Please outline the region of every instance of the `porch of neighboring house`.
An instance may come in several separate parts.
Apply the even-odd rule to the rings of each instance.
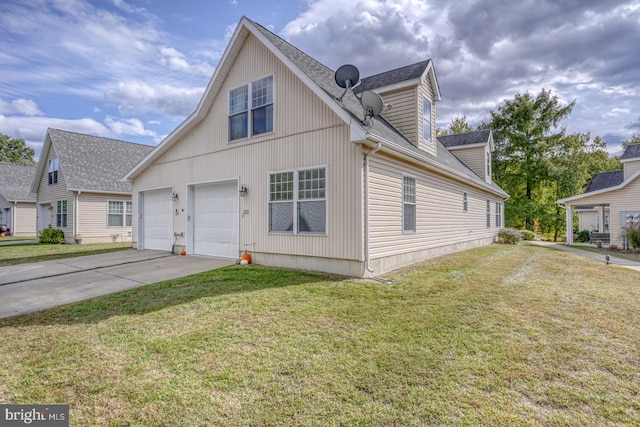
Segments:
[[[573,230],[573,214],[578,212],[579,218],[579,227],[578,231],[585,230],[589,230],[589,242],[596,245],[599,240],[604,245],[609,245],[611,240],[610,237],[610,205],[608,204],[586,206],[578,205],[566,205],[567,230]],[[574,237],[573,233],[567,233],[567,244],[574,244]]]

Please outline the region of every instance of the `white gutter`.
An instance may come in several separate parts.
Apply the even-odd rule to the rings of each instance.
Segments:
[[[11,224],[9,224],[12,236],[15,236],[16,228],[15,223],[16,225],[16,219],[17,205],[18,201],[14,201],[13,203],[11,215]]]
[[[78,205],[79,197],[81,193],[80,189],[75,193],[74,202],[74,213],[73,228],[73,232],[74,244],[76,238],[79,233],[78,232],[78,211],[79,213]]]
[[[370,256],[370,225],[369,221],[370,217],[369,206],[369,157],[382,148],[382,142],[377,142],[376,147],[369,151],[364,155],[365,169],[365,213],[365,252],[366,268],[370,273],[374,272],[370,264],[371,261]]]
[[[428,166],[439,173],[460,182],[464,182],[465,184],[505,198],[505,200],[509,198],[508,194],[502,194],[494,189],[486,182],[486,186],[472,181],[467,180],[449,167],[435,162],[429,158],[409,151],[393,142],[374,134],[369,133],[365,136],[370,140],[376,143],[381,143],[392,150],[394,155],[414,162],[417,160],[420,164]]]

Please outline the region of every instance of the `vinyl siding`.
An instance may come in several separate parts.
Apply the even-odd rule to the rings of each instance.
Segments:
[[[96,242],[108,242],[113,241],[115,235],[117,241],[131,241],[131,227],[111,227],[107,226],[107,219],[108,201],[120,201],[124,202],[131,201],[131,197],[124,197],[121,195],[106,195],[100,194],[82,193],[78,199],[78,227],[77,234],[83,239],[83,243]]]
[[[384,102],[392,105],[391,110],[383,113],[382,116],[399,131],[411,142],[418,147],[418,140],[419,136],[418,131],[417,105],[418,105],[416,88],[407,88],[405,90],[380,94]]]
[[[625,211],[636,211],[640,210],[640,178],[637,178],[622,189],[611,191],[604,193],[582,198],[578,200],[571,202],[572,205],[596,205],[609,204],[610,219],[609,228],[610,232],[611,244],[621,245],[621,233],[622,229],[620,221],[620,212]]]
[[[487,178],[486,169],[486,162],[487,146],[482,147],[458,148],[450,151],[468,167],[480,177],[490,182]]]
[[[624,180],[629,179],[636,171],[640,170],[640,159],[636,159],[638,160],[628,161],[623,164],[624,176]]]
[[[169,150],[136,178],[133,185],[134,193],[155,188],[172,187],[180,196],[174,207],[179,214],[174,216],[174,231],[186,233],[176,244],[186,246],[188,235],[188,187],[194,184],[234,179],[248,188],[247,196],[239,199],[240,251],[246,242],[254,253],[295,255],[362,260],[362,188],[361,184],[362,164],[362,147],[349,142],[349,127],[318,97],[266,48],[250,35],[245,44],[205,119],[194,127],[188,135],[175,143]],[[327,195],[328,211],[326,236],[268,234],[268,174],[272,172],[322,166],[327,166]],[[274,133],[228,143],[228,90],[269,75],[274,75]],[[134,241],[138,241],[137,204],[138,198],[134,196]]]
[[[40,179],[37,197],[37,205],[46,205],[53,204],[53,210],[43,209],[38,209],[38,215],[43,214],[45,215],[42,221],[38,221],[39,225],[46,227],[50,224],[52,228],[56,228],[56,209],[57,201],[63,200],[67,200],[67,227],[62,228],[66,239],[71,239],[73,236],[73,224],[74,198],[71,192],[67,191],[67,186],[64,174],[64,166],[59,163],[58,178],[58,183],[49,185],[48,182],[48,168],[49,160],[57,157],[54,146],[51,143],[48,153],[46,153],[46,161],[44,166],[44,170]]]
[[[579,223],[578,230],[586,230],[590,231],[598,229],[598,224],[597,220],[598,216],[598,211],[584,211],[578,213]]]
[[[495,223],[495,202],[499,200],[480,191],[450,180],[435,173],[407,165],[396,159],[386,156],[374,156],[370,163],[371,253],[372,258],[379,258],[397,255],[425,249],[454,245],[473,240],[492,238],[496,232]],[[416,230],[415,234],[402,234],[402,172],[416,177],[416,203],[417,209]],[[486,227],[486,199],[491,200],[491,228]],[[466,190],[468,197],[468,211],[463,213],[463,194]]]
[[[15,229],[12,229],[12,234],[16,236],[36,236],[36,203],[23,203],[19,202],[15,207],[15,216],[13,220]]]

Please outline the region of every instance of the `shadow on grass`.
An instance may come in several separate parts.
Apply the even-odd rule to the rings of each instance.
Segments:
[[[131,247],[124,246],[126,247],[117,246],[117,247],[89,250],[74,252],[69,252],[29,256],[5,259],[6,260],[0,260],[0,267],[24,264],[37,262],[58,260],[61,259],[71,258],[115,252],[128,250],[132,250]],[[13,247],[18,247],[40,245],[38,242],[34,244],[22,244],[10,245]]]
[[[202,298],[274,288],[331,280],[341,280],[345,277],[318,273],[314,273],[255,266],[229,266],[181,278],[165,281],[58,307],[21,315],[0,320],[0,328],[18,326],[87,324],[100,322],[114,316],[131,315],[141,315],[166,308],[192,302]]]

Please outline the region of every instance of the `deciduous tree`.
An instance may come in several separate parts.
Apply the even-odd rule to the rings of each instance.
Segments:
[[[23,139],[17,139],[0,133],[0,161],[5,162],[24,165],[34,165],[35,163],[34,157],[35,153],[35,150],[27,146]]]
[[[563,106],[556,95],[544,89],[535,97],[528,93],[515,95],[513,99],[506,100],[496,111],[491,111],[490,125],[493,131],[495,145],[494,158],[494,180],[512,196],[505,208],[506,225],[521,228],[532,229],[535,221],[544,215],[543,204],[540,199],[543,191],[551,178],[554,167],[552,160],[553,156],[566,142],[565,128],[558,128],[559,122],[570,114],[576,101]]]

